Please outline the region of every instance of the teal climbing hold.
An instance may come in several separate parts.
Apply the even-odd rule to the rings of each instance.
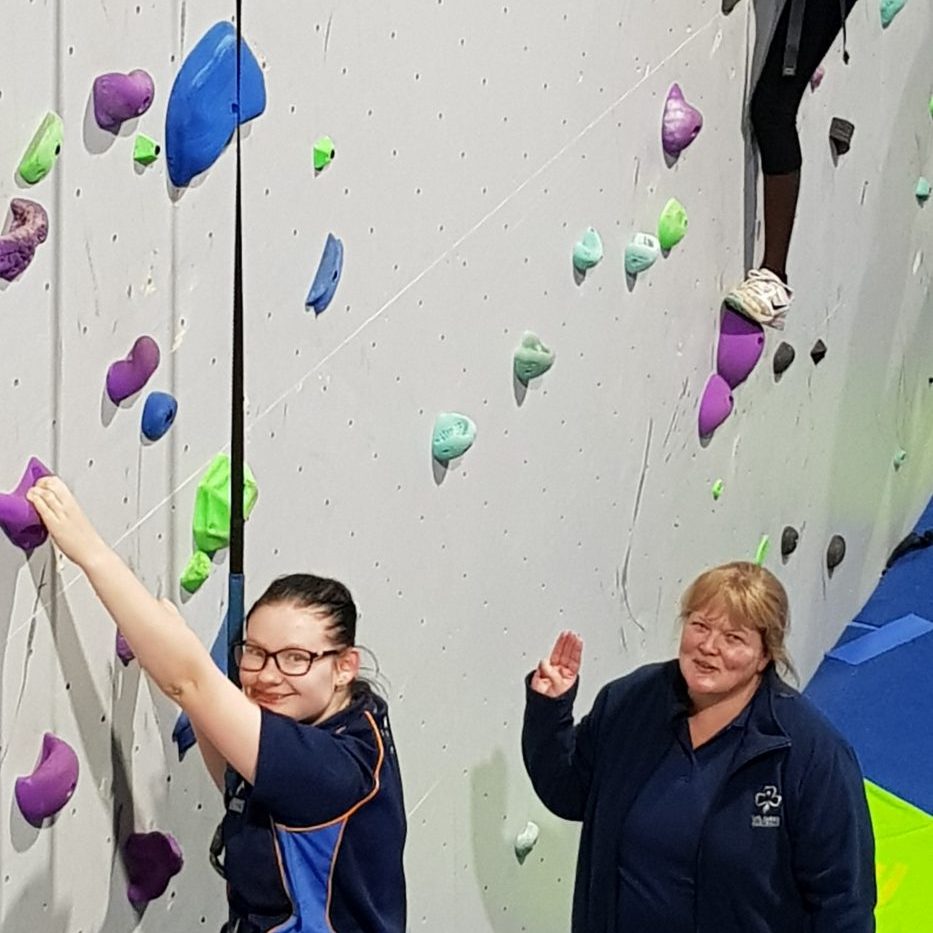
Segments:
[[[906,0],[881,0],[880,7],[881,23],[883,28],[887,28],[906,4]]]
[[[918,201],[923,202],[927,201],[931,195],[931,184],[925,177],[921,176],[916,184],[915,195]]]
[[[625,250],[625,270],[629,275],[634,276],[644,272],[654,264],[660,255],[661,246],[657,238],[650,233],[635,233]]]
[[[679,243],[686,235],[688,223],[687,213],[683,205],[675,198],[671,198],[665,206],[659,218],[658,231],[658,240],[663,250],[669,250]]]
[[[531,380],[544,374],[552,367],[555,357],[555,353],[544,345],[538,336],[531,332],[525,332],[521,343],[514,353],[514,372],[519,381],[526,384]]]
[[[584,272],[599,263],[603,257],[603,246],[600,236],[594,228],[590,227],[583,235],[581,239],[575,244],[573,252],[573,264],[578,271]]]
[[[440,462],[445,463],[464,454],[473,445],[476,434],[476,425],[467,417],[461,414],[443,412],[438,415],[435,422],[432,439],[432,451],[434,458]]]

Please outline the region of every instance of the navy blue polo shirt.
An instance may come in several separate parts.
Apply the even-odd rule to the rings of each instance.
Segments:
[[[741,742],[749,714],[747,705],[735,720],[698,748],[693,749],[686,715],[680,715],[673,721],[674,740],[655,772],[640,790],[623,824],[619,854],[619,893],[617,915],[617,929],[642,933],[694,933],[696,926],[695,897],[697,858],[702,830],[707,814],[724,782],[733,757]]]
[[[246,929],[260,933],[273,929],[302,933],[405,933],[406,895],[402,858],[407,829],[399,768],[384,700],[367,694],[323,723],[311,726],[263,709],[255,785],[250,786],[232,771],[228,772],[227,810],[222,826],[228,898],[233,915],[247,922]]]

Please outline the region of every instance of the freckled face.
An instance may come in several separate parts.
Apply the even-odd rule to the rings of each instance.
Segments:
[[[725,612],[708,607],[702,611],[694,612],[686,619],[682,630],[679,654],[679,665],[691,696],[712,699],[732,696],[751,686],[769,663],[761,633],[754,629],[733,623]]]

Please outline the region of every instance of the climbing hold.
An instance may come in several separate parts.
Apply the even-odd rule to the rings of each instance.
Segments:
[[[712,486],[712,495],[714,500],[717,501],[721,498],[724,490],[724,483],[722,479],[717,479]]]
[[[48,175],[61,151],[63,140],[63,122],[55,112],[49,112],[43,120],[27,148],[18,168],[19,175],[26,183],[35,184]]]
[[[820,64],[814,72],[809,80],[811,91],[816,91],[821,84],[825,76],[825,68]]]
[[[826,564],[830,577],[834,570],[844,559],[846,552],[846,543],[843,537],[837,534],[832,537],[827,548],[826,559]]]
[[[211,557],[205,552],[198,550],[193,554],[180,578],[180,585],[187,593],[194,594],[206,582],[213,568]]]
[[[27,493],[41,477],[51,475],[51,471],[37,458],[33,457],[28,462],[26,469],[16,489],[9,493],[0,493],[0,526],[14,545],[25,551],[29,552],[42,545],[47,537],[47,532],[38,514],[26,497]]]
[[[196,493],[193,522],[193,534],[197,550],[210,554],[228,546],[230,538],[231,486],[231,465],[229,455],[218,453],[201,479]],[[250,468],[244,462],[243,518],[247,520],[258,498],[258,486]]]
[[[334,296],[342,274],[343,254],[343,242],[329,232],[319,265],[305,302],[306,308],[312,308],[317,316],[328,307]]]
[[[651,234],[639,232],[635,234],[625,249],[625,271],[632,276],[637,275],[651,267],[660,256],[661,246],[657,238]]]
[[[440,462],[445,463],[465,453],[473,445],[476,434],[476,427],[472,420],[461,414],[444,412],[438,415],[435,421],[432,438],[432,451],[434,458]]]
[[[585,272],[600,262],[603,257],[603,244],[597,231],[590,226],[579,240],[575,243],[573,251],[573,265],[580,272]]]
[[[790,367],[795,358],[795,349],[789,344],[783,341],[775,352],[773,359],[773,370],[775,376],[779,376]]]
[[[10,204],[11,221],[7,232],[0,236],[0,278],[11,282],[28,267],[34,257],[36,248],[47,239],[48,231],[48,217],[44,208],[36,202],[27,199],[13,198]]]
[[[514,845],[515,853],[519,864],[523,864],[526,858],[534,848],[538,840],[540,832],[539,828],[534,822],[529,821],[523,830],[517,834]]]
[[[762,535],[757,548],[754,562],[759,566],[763,564],[770,549],[770,539],[768,534]]]
[[[162,392],[153,392],[147,397],[144,407],[141,422],[141,431],[148,440],[155,441],[161,438],[171,428],[177,413],[177,401],[172,395]]]
[[[116,642],[115,649],[118,657],[125,668],[135,657],[133,650],[123,635],[118,629],[116,633]]]
[[[893,459],[894,468],[899,469],[906,462],[908,455],[906,450],[899,448],[896,452]]]
[[[669,90],[663,113],[662,124],[662,145],[665,152],[672,157],[676,157],[695,140],[703,125],[703,117],[699,110],[689,104],[685,99],[679,84],[674,83]]]
[[[100,128],[113,133],[118,132],[123,122],[142,115],[149,109],[154,97],[154,83],[150,74],[140,68],[127,73],[108,73],[98,76],[93,83],[93,101],[95,118]]]
[[[143,336],[136,340],[128,355],[123,359],[115,362],[109,367],[106,378],[106,393],[114,404],[118,404],[141,390],[158,367],[160,360],[159,348],[153,337]]]
[[[880,5],[880,14],[882,27],[886,29],[906,4],[906,0],[881,0]]]
[[[552,367],[555,357],[555,353],[544,345],[533,332],[525,332],[521,343],[514,353],[513,361],[515,374],[519,381],[526,384],[531,380],[544,374]]]
[[[701,437],[710,436],[729,415],[733,408],[733,400],[728,383],[717,372],[710,376],[703,393],[699,410],[699,433]]]
[[[147,166],[156,161],[161,152],[161,147],[156,141],[144,134],[138,134],[135,140],[134,147],[134,160],[142,165]]]
[[[814,364],[817,365],[823,360],[827,353],[827,347],[821,339],[818,339],[810,351],[810,356]]]
[[[931,195],[931,184],[925,177],[921,176],[918,180],[915,190],[915,195],[918,201],[923,202],[927,201]]]
[[[854,125],[850,122],[841,118],[834,117],[831,122],[829,137],[834,150],[837,155],[842,155],[848,152],[850,148],[852,136],[854,132]]]
[[[128,898],[135,908],[140,909],[164,893],[171,878],[181,870],[184,861],[181,849],[174,837],[170,834],[155,831],[147,833],[134,833],[129,836],[123,848],[123,856],[128,878]]]
[[[25,819],[35,827],[41,826],[43,821],[59,812],[72,797],[77,784],[79,767],[77,755],[69,744],[51,733],[45,733],[38,761],[32,773],[16,779],[14,791],[17,803]]]
[[[333,141],[330,137],[325,136],[316,140],[313,147],[313,162],[315,171],[322,171],[335,157],[335,149]]]
[[[658,231],[658,239],[660,246],[663,250],[669,250],[680,242],[686,234],[688,224],[688,220],[685,208],[676,198],[671,198],[665,206],[659,218]]]
[[[261,115],[266,107],[266,92],[262,70],[247,44],[242,41],[239,51],[239,96],[237,90],[236,29],[230,22],[217,22],[201,39],[186,58],[175,79],[167,106],[165,144],[170,180],[177,187],[184,187],[197,175],[209,168],[221,154],[234,134],[238,122],[245,123]]]
[[[799,534],[797,530],[791,526],[786,526],[783,530],[781,540],[781,550],[782,558],[787,558],[795,551],[799,540]]]
[[[725,307],[722,317],[717,355],[717,371],[733,389],[745,380],[752,371],[760,358],[764,347],[764,333],[761,325]]]

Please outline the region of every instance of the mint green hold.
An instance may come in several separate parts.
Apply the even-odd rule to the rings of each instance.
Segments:
[[[676,198],[671,198],[665,206],[659,218],[658,231],[658,240],[662,249],[666,251],[670,250],[682,240],[687,233],[688,220],[685,208]]]
[[[457,413],[441,413],[436,417],[432,438],[432,451],[434,458],[440,462],[445,463],[462,455],[473,445],[476,435],[476,426],[472,420],[465,416]]]
[[[210,575],[213,565],[210,555],[202,551],[196,551],[192,556],[181,576],[180,585],[186,592],[193,594],[204,584]]]
[[[555,353],[544,345],[538,337],[533,332],[525,332],[521,343],[514,353],[514,371],[518,380],[525,384],[547,372],[552,367],[555,357]]]
[[[915,191],[915,195],[918,201],[923,202],[927,201],[931,195],[931,184],[926,178],[921,176],[918,181]]]
[[[602,242],[598,232],[590,226],[579,241],[575,244],[573,252],[573,265],[580,272],[584,272],[596,265],[602,260],[604,253]]]
[[[63,122],[55,112],[49,112],[43,120],[26,150],[18,167],[18,172],[22,179],[30,184],[36,184],[48,175],[60,154],[63,142]]]
[[[906,4],[906,0],[881,0],[880,7],[881,23],[883,28],[887,28]]]
[[[657,238],[651,234],[645,233],[636,233],[626,247],[625,252],[625,272],[631,276],[636,276],[651,267],[660,256],[661,246]]]
[[[230,539],[231,501],[230,487],[231,481],[231,467],[229,455],[219,454],[211,463],[201,480],[196,494],[193,523],[193,532],[196,548],[208,554],[227,547]],[[249,517],[258,497],[258,485],[248,466],[244,464],[243,513],[245,520]]]
[[[896,452],[893,461],[895,470],[900,469],[907,460],[908,455],[906,450],[899,448]]]

